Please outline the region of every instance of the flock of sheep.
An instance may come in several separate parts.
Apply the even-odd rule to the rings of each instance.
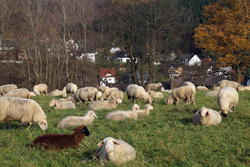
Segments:
[[[47,134],[39,136],[33,141],[32,146],[37,146],[45,148],[56,148],[60,149],[70,147],[77,147],[85,137],[90,134],[86,126],[92,124],[97,115],[95,114],[95,110],[114,109],[121,103],[124,98],[124,93],[117,88],[113,87],[101,86],[99,88],[91,87],[78,88],[74,83],[69,83],[61,90],[55,90],[50,93],[51,96],[62,96],[65,98],[57,99],[53,98],[49,104],[50,107],[55,106],[55,109],[76,109],[76,101],[83,105],[87,100],[89,111],[81,117],[77,116],[68,116],[59,121],[57,128],[63,128],[76,127],[74,134]],[[47,96],[47,84],[40,84],[33,86],[33,93],[24,88],[18,89],[16,85],[12,84],[0,86],[0,117],[0,122],[4,120],[5,124],[4,129],[12,121],[19,121],[23,125],[31,125],[36,122],[43,131],[48,128],[47,118],[45,113],[39,104],[34,100],[30,99],[31,96],[38,96],[42,93]],[[217,102],[220,108],[221,114],[215,110],[208,108],[204,106],[195,113],[192,119],[193,124],[198,125],[215,125],[221,123],[222,119],[221,115],[227,117],[232,108],[235,113],[235,109],[239,101],[239,97],[238,93],[239,87],[238,83],[234,81],[222,80],[210,95],[217,96]],[[127,119],[132,119],[137,120],[138,118],[147,117],[150,111],[154,109],[152,103],[154,98],[164,98],[164,94],[160,92],[155,92],[158,88],[162,87],[162,83],[153,83],[148,85],[146,90],[142,87],[135,84],[131,84],[127,86],[126,91],[127,97],[133,104],[130,110],[126,111],[122,110],[113,111],[107,114],[105,118],[116,121],[121,121]],[[136,159],[136,150],[130,145],[123,140],[115,139],[111,137],[107,137],[98,143],[99,147],[95,154],[99,161],[100,165],[109,162],[120,164]],[[196,89],[207,89],[204,87],[197,87],[191,82],[187,81],[181,86],[170,91],[170,95],[167,99],[168,104],[176,103],[176,106],[180,105],[180,99],[186,100],[186,104],[195,103]],[[148,103],[144,107],[144,109],[140,109],[139,105],[135,104],[136,100],[142,100]],[[73,94],[73,96],[66,96],[69,94]]]

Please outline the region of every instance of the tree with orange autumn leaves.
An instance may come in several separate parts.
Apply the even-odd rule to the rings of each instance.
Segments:
[[[250,0],[226,0],[224,1],[220,1],[216,3],[212,3],[204,8],[204,14],[207,20],[193,31],[195,31],[194,40],[195,38],[195,43],[202,51],[211,55],[219,56],[217,62],[219,66],[231,66],[237,74],[238,82],[240,82],[243,76],[243,69],[250,66]]]

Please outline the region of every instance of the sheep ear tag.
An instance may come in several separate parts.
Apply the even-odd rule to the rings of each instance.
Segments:
[[[85,131],[85,129],[82,129],[82,133],[86,132]]]

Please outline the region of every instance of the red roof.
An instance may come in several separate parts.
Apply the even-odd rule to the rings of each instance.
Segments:
[[[116,72],[115,68],[101,68],[100,71],[100,76],[103,77],[115,77],[116,76]]]

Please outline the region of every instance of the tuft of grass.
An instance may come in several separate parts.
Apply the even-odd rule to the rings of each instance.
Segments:
[[[119,122],[104,119],[111,110],[107,110],[95,111],[98,118],[94,120],[93,124],[88,126],[90,132],[90,136],[84,138],[81,146],[75,149],[70,148],[61,150],[47,150],[31,149],[30,145],[37,136],[48,133],[62,133],[69,134],[73,133],[73,128],[65,129],[57,129],[56,127],[59,121],[63,118],[70,115],[81,116],[87,112],[87,102],[81,107],[78,102],[76,110],[56,110],[48,105],[52,97],[46,96],[33,97],[41,106],[46,114],[49,125],[47,131],[42,131],[38,125],[34,124],[29,129],[13,121],[11,129],[2,129],[4,122],[0,123],[1,132],[0,141],[0,166],[16,166],[17,163],[20,167],[47,166],[98,166],[98,161],[95,159],[82,164],[82,160],[93,159],[99,141],[108,136],[124,140],[133,146],[137,151],[137,157],[134,162],[130,162],[120,166],[132,166],[136,167],[147,166],[249,166],[250,162],[250,114],[249,91],[239,91],[240,101],[236,109],[236,113],[230,113],[229,118],[223,118],[221,124],[214,126],[198,126],[192,124],[193,113],[203,106],[219,111],[219,107],[217,103],[216,97],[211,97],[205,96],[206,91],[198,90],[196,97],[196,104],[187,105],[182,101],[180,106],[166,104],[166,99],[169,95],[165,93],[165,99],[155,99],[153,102],[154,109],[147,118],[143,118],[136,121],[132,120],[126,120]],[[125,98],[122,104],[119,104],[116,110],[127,110],[131,108],[132,104]],[[146,103],[140,101],[140,107],[143,108]],[[114,166],[112,163],[105,166]]]

